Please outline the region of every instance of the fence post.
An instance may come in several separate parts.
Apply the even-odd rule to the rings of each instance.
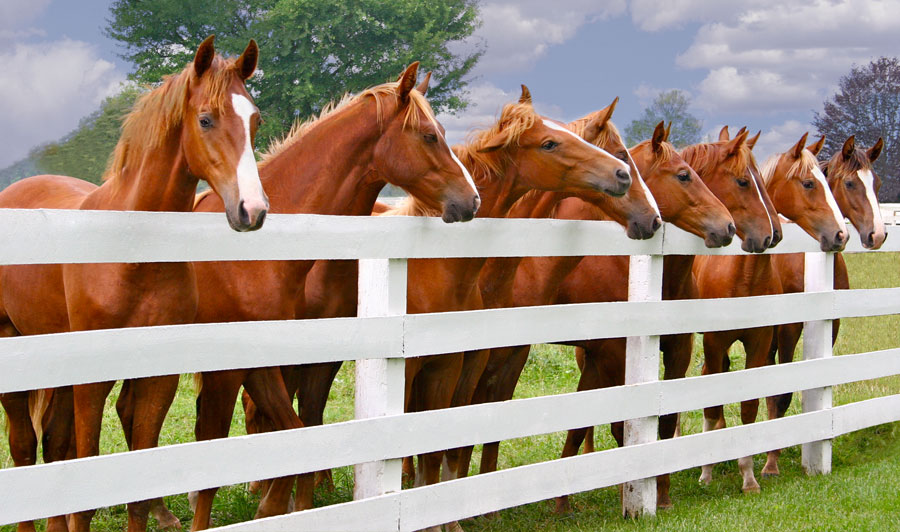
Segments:
[[[834,267],[834,253],[810,252],[805,254],[805,292],[833,291]],[[803,359],[808,360],[833,357],[832,340],[832,320],[804,322],[803,331]],[[802,464],[805,471],[810,475],[831,473],[832,444],[831,439],[802,444]],[[826,387],[802,391],[801,399],[802,413],[832,408],[832,387]]]
[[[395,358],[356,360],[355,408],[355,418],[360,419],[387,415],[402,414],[404,409],[405,371],[405,359],[399,356]],[[407,259],[364,259],[359,261],[358,317],[369,317],[406,314]],[[361,499],[401,490],[401,458],[355,465],[354,499]],[[401,355],[401,353],[389,353],[389,355]]]
[[[659,336],[627,337],[625,377],[625,385],[659,380]],[[660,301],[662,293],[663,257],[659,255],[630,256],[628,301]],[[656,482],[655,478],[647,478],[624,483],[622,496],[623,514],[627,517],[638,517],[642,515],[655,515],[657,499]],[[657,439],[658,417],[651,417],[624,421],[624,445],[634,445],[651,442]]]

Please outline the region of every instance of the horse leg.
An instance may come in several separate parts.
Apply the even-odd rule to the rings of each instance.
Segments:
[[[303,426],[293,407],[282,378],[280,368],[276,367],[251,370],[244,381],[245,388],[253,400],[260,413],[272,421],[276,430],[283,430],[299,428]],[[288,476],[273,479],[265,496],[261,499],[255,518],[284,514],[288,511],[288,507],[295,476]]]
[[[104,382],[79,385],[73,386],[73,390],[76,455],[79,459],[99,455],[99,443],[104,406],[107,398],[115,382]],[[91,520],[96,510],[88,510],[72,514],[68,518],[69,529],[75,532],[89,532]]]
[[[459,378],[451,402],[451,407],[466,406],[471,404],[481,377],[485,370],[491,353],[490,348],[465,352],[463,356],[463,362]],[[442,480],[451,480],[466,476],[469,468],[462,472],[461,463],[462,458],[465,454],[464,447],[445,451],[443,463],[444,469],[442,476]]]
[[[775,328],[770,326],[752,329],[742,340],[746,353],[746,368],[748,369],[766,366]],[[759,493],[760,487],[753,472],[753,456],[739,458],[738,463],[743,479],[742,492],[747,493]],[[741,419],[743,424],[747,425],[755,422],[758,414],[759,404],[758,398],[741,402]]]
[[[179,380],[179,375],[133,379],[130,384],[133,396],[131,427],[125,431],[131,433],[131,449],[136,450],[152,448],[158,445],[159,436],[165,417],[176,394]],[[128,532],[142,532],[146,530],[151,500],[128,503]]]
[[[705,375],[721,373],[725,370],[725,360],[729,360],[728,355],[728,350],[733,342],[732,336],[722,333],[705,333],[703,337],[704,353],[704,363],[701,374]],[[704,408],[703,432],[723,428],[725,425],[723,405]],[[707,485],[711,484],[713,464],[702,465],[699,481]]]
[[[342,364],[342,362],[304,365],[297,382],[293,385],[298,392],[299,398],[299,407],[303,426],[315,426],[322,425],[324,421],[324,411],[330,390]],[[330,469],[322,472],[311,472],[297,476],[297,493],[294,511],[313,508],[313,499],[318,477],[324,477],[333,490],[333,483]]]
[[[28,403],[29,391],[0,393],[0,403],[6,411],[8,436],[10,452],[15,467],[30,466],[36,464],[37,454],[37,438],[31,420]],[[26,521],[18,523],[17,532],[34,532],[35,528],[33,521]]]
[[[663,351],[664,375],[665,380],[684,378],[689,368],[692,356],[693,340],[693,334],[677,334],[663,337],[661,346]],[[670,484],[670,478],[668,473],[657,477],[657,508],[672,508],[672,503],[669,492]],[[660,415],[658,431],[661,440],[669,439],[675,436],[678,426],[678,414]]]
[[[509,348],[510,352],[505,358],[496,378],[490,384],[481,382],[483,390],[476,390],[476,394],[484,393],[484,400],[477,396],[476,401],[489,402],[500,402],[512,399],[518,382],[526,364],[531,346],[526,344]],[[490,442],[483,445],[480,473],[495,472],[498,468],[499,450],[500,442]],[[467,470],[468,464],[464,464]]]
[[[72,440],[74,419],[72,389],[70,385],[53,390],[49,406],[42,419],[42,424],[44,428],[42,441],[44,462],[49,463],[67,459],[74,448]],[[65,515],[48,517],[46,532],[66,532],[68,528]]]
[[[586,435],[586,427],[568,430],[566,439],[561,456],[563,458],[577,455],[580,447]],[[593,364],[587,363],[582,371],[576,391],[581,391],[598,388],[601,384],[600,377]],[[556,498],[554,511],[559,514],[568,513],[572,512],[571,506],[568,495],[564,495]],[[576,347],[576,351],[584,349],[581,347]]]
[[[197,417],[195,425],[195,437],[197,441],[228,437],[237,396],[240,387],[246,378],[247,370],[232,370],[227,371],[206,372],[201,374],[202,385],[196,401],[197,409]],[[218,488],[214,487],[197,492],[191,530],[200,530],[209,528],[211,517],[211,506]]]

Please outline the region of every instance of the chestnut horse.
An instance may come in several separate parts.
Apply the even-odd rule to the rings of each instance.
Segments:
[[[631,155],[647,178],[646,182],[657,199],[664,219],[704,239],[709,246],[728,245],[735,230],[732,218],[719,200],[715,198],[682,157],[666,141],[667,134],[661,123],[656,129],[653,138],[631,149]],[[585,302],[609,300],[609,295],[595,293],[593,287],[611,283],[622,287],[620,271],[603,271],[604,263],[623,259],[612,257],[561,258],[527,258],[516,273],[513,304],[517,306],[547,304],[559,301],[561,284],[573,270],[590,272],[585,280],[586,286],[574,290],[585,296]],[[510,399],[528,355],[529,346],[492,350],[492,366],[479,383],[479,401],[493,401]],[[556,217],[579,219],[607,219],[604,214],[572,200],[566,200],[559,205]],[[486,444],[482,456],[482,472],[494,470],[497,465],[497,443]],[[627,270],[627,258],[619,267]],[[596,273],[598,265],[602,270]],[[617,289],[610,288],[614,294]]]
[[[867,249],[879,249],[886,239],[885,228],[877,198],[881,182],[872,165],[883,149],[883,142],[881,138],[868,150],[856,147],[854,136],[850,136],[845,142],[841,150],[822,166],[830,188],[841,212],[858,231],[862,245]],[[772,259],[781,282],[783,293],[795,293],[804,291],[804,254],[782,254]],[[802,323],[778,325],[770,351],[769,364],[773,364],[777,353],[779,363],[791,362],[802,331]],[[770,419],[783,417],[791,402],[792,392],[769,398],[767,404]],[[835,257],[834,289],[849,289],[849,279],[846,263],[839,252]],[[780,450],[770,452],[762,472],[764,476],[779,474],[777,462]],[[818,142],[806,148],[815,155],[819,154],[825,139],[823,135]],[[833,342],[837,338],[840,320],[833,320]]]
[[[837,251],[843,249],[847,240],[846,227],[833,196],[813,154],[804,147],[807,137],[806,133],[788,152],[772,157],[765,163],[762,173],[768,194],[778,212],[797,224],[818,241],[823,251]],[[777,294],[782,293],[781,282],[777,275],[770,255],[742,256],[701,257],[696,260],[693,268],[700,298],[740,297]],[[703,375],[724,371],[729,348],[735,341],[740,340],[746,350],[746,368],[761,367],[769,362],[769,354],[775,327],[768,326],[737,330],[708,332],[703,337],[704,357]],[[743,479],[742,492],[758,492],[760,488],[753,471],[753,456],[738,459],[738,463]],[[721,428],[726,425],[722,406],[704,408],[704,431]],[[757,419],[758,399],[741,402],[741,419],[744,424],[752,423]],[[704,465],[699,481],[709,484],[712,479],[712,465]]]
[[[251,149],[260,116],[243,84],[255,71],[259,52],[253,40],[239,58],[228,61],[215,54],[212,36],[200,44],[193,62],[180,73],[167,78],[160,87],[142,96],[126,119],[102,187],[65,176],[38,176],[19,181],[0,193],[0,207],[148,211],[191,211],[198,181],[204,179],[225,200],[227,221],[238,232],[261,228],[268,206]],[[0,268],[4,328],[7,335],[26,335],[113,328],[193,323],[197,307],[196,277],[191,263],[141,264],[83,264],[8,266]],[[83,384],[62,389],[54,400],[31,399],[34,405],[52,406],[53,426],[42,434],[46,461],[65,459],[74,421],[75,453],[79,458],[97,455],[105,400],[114,382]],[[131,412],[121,420],[130,448],[136,450],[157,446],[161,424],[176,392],[179,376],[174,375],[126,380],[121,395],[129,397]],[[11,393],[0,397],[9,415],[11,447],[16,465],[35,464],[36,434],[29,419],[28,393]],[[128,531],[146,530],[148,501],[128,503]],[[75,531],[88,531],[93,510],[72,515],[69,523]],[[64,518],[52,518],[47,528],[65,530]],[[47,410],[33,412],[34,425],[40,429]],[[19,530],[32,530],[34,524],[22,523]]]
[[[443,132],[423,94],[428,82],[415,89],[419,63],[412,63],[400,77],[399,81],[380,85],[344,101],[315,120],[294,128],[287,138],[273,148],[260,164],[260,174],[270,196],[272,212],[344,215],[369,215],[379,192],[387,182],[403,188],[429,208],[442,210],[446,222],[472,219],[481,202],[471,177],[446,144]],[[311,317],[304,304],[304,284],[314,261],[198,262],[199,322],[217,322],[297,319]],[[195,433],[198,440],[227,437],[238,392],[242,384],[258,409],[268,418],[276,430],[301,427],[278,367],[202,373]],[[257,517],[285,513],[288,507],[294,476],[272,482],[257,511]],[[215,488],[199,492],[192,529],[208,528]],[[195,211],[221,211],[221,198],[208,195],[198,200]],[[300,499],[304,509],[311,506],[311,500]]]

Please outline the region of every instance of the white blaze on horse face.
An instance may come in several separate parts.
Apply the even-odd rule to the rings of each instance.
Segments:
[[[633,180],[639,183],[648,201],[653,208],[656,214],[661,218],[661,214],[656,201],[643,179],[629,152],[626,149],[626,152],[630,165],[633,169],[635,175]]]
[[[589,143],[582,138],[566,128],[547,119],[542,119],[543,124],[547,127],[554,130],[559,131],[571,136],[590,148],[599,152],[604,156],[611,159],[620,165],[622,170],[630,173],[630,168],[625,163],[608,152],[594,145]]]
[[[455,153],[451,147],[447,144],[445,139],[444,143],[447,147],[451,157],[456,163],[460,168],[467,182],[471,187],[477,199],[480,201],[480,196],[478,192],[477,188],[471,175],[467,169],[460,160]]]
[[[825,177],[821,170],[817,167],[813,167],[812,172],[814,176],[819,182],[821,184],[826,201],[828,205],[831,209],[835,220],[839,228],[846,233],[846,226],[844,222],[844,218],[838,206]]]
[[[864,186],[867,198],[872,210],[873,222],[873,230],[877,233],[885,233],[885,227],[876,195],[874,189],[874,177],[871,170],[865,169],[863,170],[858,170],[857,174]]]
[[[243,121],[245,136],[245,144],[237,168],[237,179],[240,198],[244,203],[244,208],[249,212],[264,210],[268,208],[268,202],[261,184],[251,142],[250,127],[250,118],[256,110],[248,98],[235,92],[232,96],[232,105],[235,112]]]
[[[761,179],[755,178],[760,174],[757,168],[755,168],[755,164],[751,164],[750,172],[752,181],[759,200],[763,208],[767,213],[769,212],[765,202],[763,198],[760,186]],[[771,218],[771,214],[768,214],[769,218],[770,228],[770,232],[774,237],[775,233],[774,228],[774,223]]]

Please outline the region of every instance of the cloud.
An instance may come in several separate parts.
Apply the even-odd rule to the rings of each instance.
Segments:
[[[5,65],[0,71],[0,116],[4,116],[4,148],[0,155],[0,168],[26,155],[29,148],[37,144],[57,139],[75,128],[81,118],[95,110],[104,98],[116,93],[125,77],[111,62],[101,59],[93,46],[80,41],[65,39],[57,41],[32,44],[16,44],[11,50],[0,53],[0,64]]]
[[[687,23],[698,22],[706,22],[727,20],[735,16],[738,11],[733,3],[720,0],[632,0],[630,7],[632,20],[636,26],[645,31],[656,31],[666,29],[682,29]],[[742,2],[742,5],[762,6],[776,3],[772,1],[757,1]]]
[[[598,2],[591,0],[558,0],[548,9],[547,3],[535,0],[526,0],[519,2],[501,1],[484,3],[481,7],[482,25],[473,36],[475,40],[486,43],[486,52],[474,70],[476,75],[494,72],[507,72],[520,71],[528,68],[545,53],[549,46],[561,44],[570,39],[583,24],[608,18],[625,12],[625,0]]]
[[[504,90],[490,83],[482,82],[469,87],[471,103],[464,113],[457,115],[444,113],[437,116],[438,121],[445,127],[447,140],[451,145],[463,142],[470,131],[490,128],[496,121],[504,104],[518,101],[521,92],[519,88]],[[563,117],[562,111],[558,106],[541,102],[538,94],[532,96],[536,98],[534,104],[536,111],[541,114],[552,118],[570,120],[577,117]]]
[[[50,3],[50,0],[30,0],[26,2],[7,1],[0,2],[0,29],[18,29],[24,24],[31,21],[44,12]]]
[[[734,12],[721,20],[706,23],[699,29],[691,46],[675,60],[678,66],[693,69],[709,69],[706,77],[699,85],[698,104],[712,112],[748,112],[757,113],[808,110],[819,105],[834,88],[839,77],[847,73],[853,63],[863,64],[878,56],[895,54],[896,35],[900,30],[900,18],[895,15],[900,9],[898,0],[845,0],[837,2],[819,0],[809,3],[757,2]],[[648,19],[645,24],[653,25],[677,24],[680,19]],[[706,3],[682,0],[694,4]],[[706,5],[712,12],[717,9]]]

